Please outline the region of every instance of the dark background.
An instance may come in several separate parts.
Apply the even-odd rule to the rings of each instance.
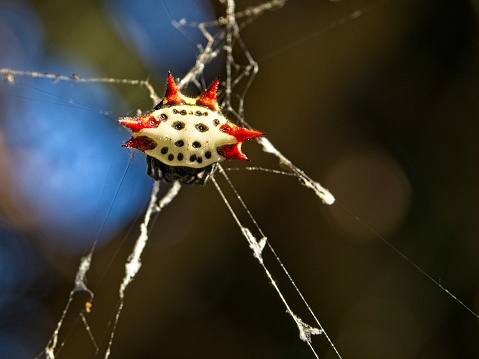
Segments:
[[[269,138],[282,153],[336,196],[338,202],[329,208],[292,177],[246,171],[230,172],[230,177],[343,358],[477,358],[479,354],[478,320],[420,272],[425,271],[473,310],[479,313],[478,100],[477,3],[462,1],[303,1],[289,1],[282,9],[264,14],[242,31],[242,37],[260,70],[245,98],[245,119]],[[109,323],[114,316],[124,264],[136,237],[151,184],[145,173],[142,154],[138,152],[129,168],[129,152],[119,146],[129,135],[115,124],[115,118],[151,107],[146,90],[134,86],[92,85],[112,92],[110,102],[97,104],[95,92],[78,100],[79,83],[63,85],[28,77],[11,86],[2,82],[0,226],[2,288],[0,326],[0,357],[30,358],[40,353],[53,331],[67,300],[81,256],[85,254],[99,230],[98,207],[107,218],[87,281],[96,296],[87,319],[97,342],[105,349]],[[128,289],[110,357],[116,358],[314,358],[307,346],[299,341],[297,330],[212,184],[183,188],[177,199],[158,216],[142,259],[142,269]],[[19,13],[18,2],[1,1],[2,11],[22,14],[17,22],[3,16],[1,67],[61,73],[150,80],[161,95],[167,70],[181,78],[195,61],[198,30],[186,27],[186,35],[171,26],[171,19],[205,20],[224,15],[222,4],[147,1],[120,10],[119,2],[63,1],[29,1],[27,13]],[[89,296],[78,293],[59,339],[66,342],[58,358],[94,358],[92,345],[77,315]],[[314,322],[269,253],[264,256],[295,313],[310,325]],[[108,156],[81,176],[61,174],[63,170],[91,163],[96,154],[105,154],[104,141],[111,138],[117,165]],[[267,157],[255,143],[243,145],[252,165],[278,169],[277,159]],[[52,169],[36,159],[33,173],[23,172],[28,161],[60,141]],[[40,132],[36,120],[24,114],[40,113],[39,99],[49,104],[38,146],[24,132]],[[88,139],[82,143],[70,142],[51,121],[56,112],[70,129],[76,124],[74,136]],[[99,184],[97,192],[80,192],[71,202],[51,203],[85,187],[88,178]],[[320,358],[336,357],[323,336],[312,338]],[[73,119],[78,104],[94,107],[86,113],[101,117],[93,123]],[[203,79],[206,84],[219,74],[225,78],[221,55],[207,70]],[[48,94],[65,85],[64,101]],[[34,96],[16,93],[31,86],[41,90]],[[131,35],[138,23],[154,29]],[[51,182],[63,184],[47,194],[46,177]],[[382,241],[383,237],[415,264],[409,262]],[[116,185],[109,185],[113,177],[123,188],[113,201]],[[118,212],[108,215],[111,202],[118,203]],[[238,11],[255,2],[237,1]],[[143,40],[150,54],[132,41]],[[71,211],[85,207],[82,217]],[[37,193],[51,202],[37,202]],[[96,177],[100,167],[108,178]],[[124,170],[128,169],[127,180],[120,182]],[[113,197],[105,197],[104,183]],[[26,31],[34,25],[43,32]],[[31,192],[21,192],[24,181]],[[15,103],[13,115],[5,109]],[[197,94],[193,86],[186,93]]]

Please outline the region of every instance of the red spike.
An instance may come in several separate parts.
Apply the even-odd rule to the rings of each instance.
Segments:
[[[217,150],[218,154],[226,158],[227,159],[235,159],[248,161],[248,159],[245,154],[241,151],[240,147],[241,143],[235,143],[237,144],[228,145],[224,145],[217,148]]]
[[[124,126],[129,128],[134,132],[136,132],[140,130],[144,127],[141,122],[142,121],[138,121],[138,118],[123,117],[125,118],[119,118],[119,123]]]
[[[161,122],[157,118],[153,116],[148,114],[148,115],[136,117],[125,117],[119,119],[119,123],[126,127],[130,128],[133,132],[137,132],[143,129],[148,128],[153,128],[158,127]]]
[[[214,111],[220,111],[220,109],[219,105],[217,101],[217,90],[219,82],[219,78],[217,78],[196,100],[197,105],[206,107]]]
[[[180,91],[177,86],[170,72],[168,72],[167,79],[167,85],[163,101],[163,105],[177,105],[184,104],[185,102],[184,96]]]
[[[155,141],[150,138],[146,136],[136,136],[138,137],[133,137],[129,140],[125,142],[122,146],[127,147],[135,148],[139,150],[144,152],[144,151],[153,149],[158,145]]]
[[[221,126],[220,129],[222,132],[227,133],[232,136],[235,137],[238,142],[243,142],[247,140],[263,136],[264,134],[261,132],[240,127],[232,123],[228,122],[227,123]]]

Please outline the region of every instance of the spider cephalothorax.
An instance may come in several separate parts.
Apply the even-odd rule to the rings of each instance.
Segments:
[[[228,121],[222,114],[217,101],[216,94],[219,81],[215,80],[200,96],[193,98],[183,95],[178,88],[172,76],[168,73],[166,90],[163,100],[150,112],[137,117],[122,117],[119,122],[132,130],[132,137],[122,145],[135,148],[147,154],[148,174],[156,180],[163,179],[168,182],[179,180],[183,183],[197,183],[203,185],[214,171],[217,162],[227,159],[234,159],[247,160],[246,156],[241,150],[241,144],[246,140],[262,136],[261,132],[240,127]]]

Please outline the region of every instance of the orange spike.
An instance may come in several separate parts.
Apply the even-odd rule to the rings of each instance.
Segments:
[[[196,100],[197,105],[206,107],[214,111],[220,111],[220,109],[219,105],[217,101],[217,90],[219,82],[219,78],[217,78]]]
[[[185,99],[184,96],[178,88],[170,72],[168,72],[167,79],[167,85],[163,101],[163,105],[180,105],[185,103]]]

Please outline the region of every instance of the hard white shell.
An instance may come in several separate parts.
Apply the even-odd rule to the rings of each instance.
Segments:
[[[145,128],[133,133],[133,137],[146,136],[157,142],[157,146],[153,149],[144,151],[149,155],[170,166],[186,166],[196,168],[201,168],[226,159],[217,153],[217,148],[224,145],[231,145],[237,143],[236,138],[220,130],[220,126],[228,122],[224,116],[220,113],[201,106],[191,105],[176,105],[153,111],[150,115],[162,120],[156,128]],[[162,119],[161,115],[165,115],[167,119]]]

